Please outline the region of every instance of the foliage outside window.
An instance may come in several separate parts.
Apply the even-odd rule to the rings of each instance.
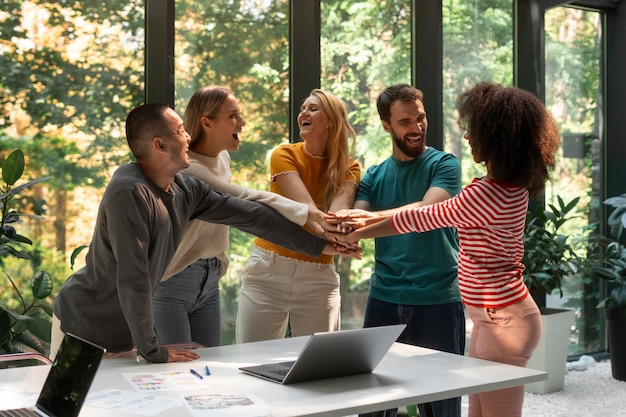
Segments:
[[[17,196],[13,201],[17,210],[43,216],[44,220],[34,221],[28,217],[21,218],[20,233],[32,239],[32,246],[25,250],[31,258],[29,262],[9,256],[2,257],[1,276],[11,276],[13,284],[6,279],[0,279],[0,305],[12,310],[29,305],[28,297],[32,274],[44,264],[52,279],[52,296],[42,301],[49,305],[71,270],[70,263],[74,249],[89,243],[98,204],[112,167],[130,159],[123,131],[123,123],[129,110],[143,101],[143,68],[144,2],[120,1],[45,2],[32,0],[4,1],[0,16],[0,152],[2,161],[15,149],[22,149],[26,157],[24,179],[51,177],[44,186],[37,186],[26,196]],[[13,286],[21,291],[25,301],[16,295]]]

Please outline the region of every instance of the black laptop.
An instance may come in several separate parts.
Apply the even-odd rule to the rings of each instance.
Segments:
[[[66,333],[34,407],[6,410],[0,410],[0,417],[28,416],[39,417],[74,417],[78,416],[94,378],[100,363],[105,353],[105,349],[71,334]]]
[[[293,361],[242,367],[238,368],[243,372],[281,384],[288,384],[367,373],[371,373],[377,366],[404,329],[406,324],[394,325],[331,332],[315,333],[309,339],[297,359]]]

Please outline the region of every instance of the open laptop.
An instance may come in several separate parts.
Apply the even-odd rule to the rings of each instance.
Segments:
[[[14,416],[53,417],[76,417],[81,409],[101,361],[105,353],[105,349],[71,334],[66,333],[34,407],[6,410],[0,410],[0,417]]]
[[[238,368],[243,372],[275,382],[285,384],[347,376],[372,372],[379,363],[406,326],[405,324],[395,325],[331,332],[315,333],[309,339],[297,359],[293,361],[242,367]]]

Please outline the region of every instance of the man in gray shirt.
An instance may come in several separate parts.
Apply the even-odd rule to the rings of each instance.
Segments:
[[[324,253],[360,257],[360,249],[356,247],[339,249],[285,219],[273,210],[259,203],[240,199],[214,191],[206,184],[181,172],[189,163],[187,152],[190,138],[179,115],[165,104],[150,103],[140,106],[129,113],[126,122],[126,134],[129,146],[137,162],[120,166],[113,175],[100,204],[94,232],[86,259],[86,265],[67,280],[55,300],[51,349],[51,357],[55,356],[63,334],[69,332],[103,346],[111,353],[129,352],[134,349],[149,362],[191,361],[199,357],[191,350],[160,346],[154,328],[151,303],[152,294],[174,254],[188,222],[194,219],[229,225],[314,257]]]

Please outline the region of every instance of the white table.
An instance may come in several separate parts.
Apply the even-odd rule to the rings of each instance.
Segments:
[[[307,337],[286,339],[209,348],[196,350],[201,356],[201,360],[185,363],[153,364],[144,362],[138,363],[130,359],[111,359],[103,361],[91,389],[94,392],[110,388],[134,390],[122,373],[154,372],[195,369],[199,371],[208,365],[212,373],[202,380],[203,388],[212,393],[230,394],[241,393],[253,393],[270,406],[272,417],[311,416],[343,416],[438,400],[545,380],[548,376],[544,372],[481,360],[398,343],[394,344],[374,373],[284,386],[242,373],[238,368],[244,365],[293,360],[305,344]],[[45,365],[0,371],[0,404],[4,403],[1,396],[3,387],[17,387],[21,384],[36,389],[42,385],[49,367]],[[111,410],[85,406],[80,417],[113,415]],[[162,412],[159,416],[189,416],[188,410],[183,406]],[[158,395],[179,397],[182,392],[159,392]],[[134,416],[138,414],[115,412],[120,416]]]

